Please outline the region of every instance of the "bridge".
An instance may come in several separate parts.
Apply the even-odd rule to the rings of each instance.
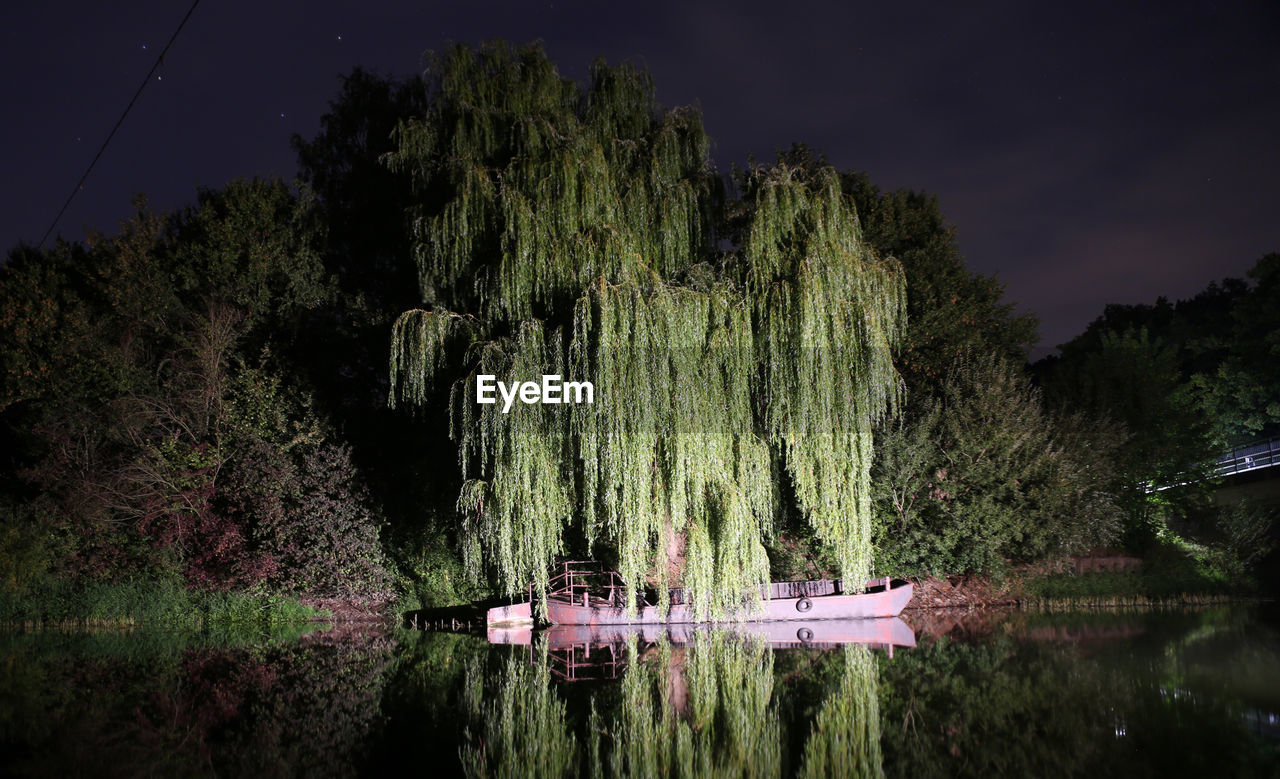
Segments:
[[[1220,477],[1244,473],[1280,465],[1280,435],[1231,449],[1220,457],[1213,466],[1214,475]]]
[[[1219,505],[1230,505],[1242,499],[1248,499],[1265,504],[1280,505],[1280,466],[1280,442],[1280,436],[1274,436],[1226,451],[1213,465],[1213,474],[1223,482],[1214,490],[1213,501]]]
[[[1244,485],[1264,481],[1280,481],[1280,471],[1258,473],[1266,469],[1280,465],[1280,436],[1273,436],[1230,449],[1209,465],[1207,476],[1203,470],[1199,474],[1185,473],[1172,483],[1159,486],[1152,484],[1145,488],[1145,492],[1151,493],[1188,485],[1204,479],[1223,479],[1227,482],[1218,491],[1223,493],[1255,494],[1266,499],[1275,499],[1280,492],[1280,487],[1245,487]],[[1224,494],[1217,498],[1228,497]]]

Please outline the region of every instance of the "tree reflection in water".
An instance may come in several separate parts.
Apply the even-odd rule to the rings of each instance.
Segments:
[[[780,776],[793,773],[785,754],[787,730],[780,716],[773,651],[763,640],[730,632],[697,632],[686,645],[664,640],[642,647],[634,634],[618,650],[630,660],[615,688],[608,682],[590,686],[585,743],[579,743],[570,730],[572,718],[561,694],[573,683],[555,684],[547,667],[547,647],[533,650],[533,663],[518,653],[487,684],[480,682],[481,666],[477,664],[469,681],[474,693],[467,698],[472,723],[461,760],[470,776],[573,775],[640,777],[693,776]],[[849,646],[843,649],[844,671],[822,706],[800,760],[802,776],[881,776],[876,662],[865,646]]]
[[[878,698],[878,670],[876,662],[867,646],[849,645],[844,648],[845,669],[839,688],[833,691],[817,717],[805,747],[800,775],[806,777],[883,777],[880,742],[880,716]]]
[[[578,760],[578,744],[568,727],[565,704],[552,689],[550,673],[545,663],[532,663],[518,654],[510,656],[497,674],[489,675],[481,658],[473,660],[468,669],[463,701],[473,723],[466,729],[466,742],[460,751],[463,768],[468,776],[523,777],[556,777],[569,775]]]
[[[592,756],[592,773],[599,776],[606,765],[612,775],[641,777],[683,775],[779,775],[781,762],[780,725],[772,699],[774,679],[772,654],[762,642],[722,633],[703,633],[683,647],[660,642],[651,658],[628,666],[622,680],[622,701],[613,720],[600,731],[600,747]],[[629,640],[628,657],[636,657],[635,636]]]
[[[127,635],[0,634],[0,776],[153,775],[177,776],[393,775],[407,767],[432,774],[673,777],[694,775],[930,777],[934,776],[1151,775],[1274,776],[1280,757],[1280,607],[1265,616],[1241,609],[1137,614],[989,615],[975,622],[921,626],[919,646],[893,655],[857,645],[825,650],[800,642],[785,648],[739,632],[696,631],[691,637],[611,637],[598,655],[611,663],[609,675],[575,676],[553,671],[550,645],[494,646],[475,636],[383,631],[240,639],[243,643],[141,632]]]
[[[358,769],[371,729],[378,718],[384,678],[393,658],[393,641],[381,635],[340,636],[321,633],[242,647],[200,646],[190,638],[163,634],[50,634],[3,636],[0,651],[4,672],[0,711],[0,774],[20,776],[293,776],[352,776]]]

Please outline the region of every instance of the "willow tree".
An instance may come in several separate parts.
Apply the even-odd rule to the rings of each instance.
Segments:
[[[680,576],[702,617],[750,603],[769,572],[762,541],[791,495],[822,538],[835,545],[847,581],[864,581],[870,568],[868,489],[872,424],[894,406],[899,384],[890,359],[903,325],[903,289],[897,263],[878,259],[863,244],[856,217],[831,171],[805,172],[782,165],[753,175],[736,212],[746,214],[747,238],[727,251],[717,243],[726,203],[697,112],[659,107],[650,76],[636,68],[595,63],[586,88],[561,78],[539,48],[493,44],[478,50],[457,47],[430,62],[428,112],[400,124],[389,166],[410,179],[416,197],[409,218],[424,308],[404,313],[393,330],[392,401],[449,414],[465,483],[459,501],[465,557],[472,571],[491,573],[509,593],[546,580],[547,566],[561,553],[592,554],[615,563],[630,586],[669,585],[666,550],[683,545],[686,566]],[[492,374],[505,383],[534,380],[547,373],[593,383],[597,395],[592,406],[476,404],[474,377]]]

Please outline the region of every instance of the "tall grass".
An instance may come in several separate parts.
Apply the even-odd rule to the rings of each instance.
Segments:
[[[177,582],[161,580],[73,583],[50,578],[20,593],[0,592],[0,626],[32,630],[57,627],[126,627],[141,626],[174,629],[200,630],[227,627],[240,629],[305,623],[328,614],[303,605],[296,599],[257,593],[191,591]]]

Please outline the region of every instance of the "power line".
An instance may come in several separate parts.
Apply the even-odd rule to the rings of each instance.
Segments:
[[[43,236],[39,245],[43,247],[48,238],[85,182],[118,130],[157,70],[163,63],[166,54],[199,4],[200,0],[195,0],[176,29],[117,121],[76,185],[73,189]]]

